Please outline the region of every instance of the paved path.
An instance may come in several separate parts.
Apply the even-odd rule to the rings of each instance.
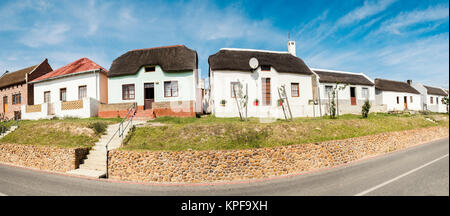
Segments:
[[[318,172],[262,182],[206,186],[161,186],[121,183],[77,178],[61,175],[52,174],[26,169],[0,165],[0,195],[442,195],[449,196],[449,138],[422,145],[379,157],[355,163],[348,166]]]

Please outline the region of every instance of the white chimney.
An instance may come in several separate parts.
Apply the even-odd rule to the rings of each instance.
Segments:
[[[295,41],[288,41],[288,51],[291,55],[296,56],[296,48]]]

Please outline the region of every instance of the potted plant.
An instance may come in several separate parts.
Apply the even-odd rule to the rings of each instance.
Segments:
[[[254,100],[254,105],[257,106],[259,105],[259,100],[257,99]]]
[[[222,105],[220,106],[225,106],[226,102],[225,98],[224,100],[223,98],[220,103]]]
[[[277,101],[277,105],[280,106],[282,106],[283,102],[283,100],[282,99],[278,99]]]

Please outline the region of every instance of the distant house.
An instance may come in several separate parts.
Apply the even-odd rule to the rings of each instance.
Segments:
[[[0,118],[3,119],[12,119],[10,118],[21,119],[21,107],[23,104],[27,104],[31,105],[34,104],[34,99],[33,94],[34,86],[29,82],[53,70],[48,63],[48,59],[44,59],[41,63],[36,65],[25,68],[17,71],[11,72],[5,72],[0,78],[0,95],[1,99]]]
[[[108,105],[102,105],[99,112],[99,116],[104,117],[114,117],[126,115],[126,110],[132,103],[136,103],[138,108],[136,115],[138,117],[181,116],[195,116],[196,112],[202,112],[201,104],[202,100],[201,95],[201,88],[199,88],[198,65],[198,59],[197,52],[182,45],[158,47],[153,48],[133,50],[126,53],[115,59],[112,64],[108,76],[108,84],[110,88],[108,92]]]
[[[420,83],[414,82],[412,85],[415,89],[421,93],[421,100],[422,110],[427,110],[433,112],[439,112],[443,113],[447,112],[447,107],[448,106],[443,103],[443,98],[448,96],[448,92],[444,89],[437,87],[433,87],[424,85]],[[412,82],[410,79],[408,82]]]
[[[108,71],[99,65],[87,58],[82,58],[71,63],[56,70],[50,72],[30,82],[34,87],[34,105],[22,105],[22,114],[24,119],[32,119],[49,118],[54,116],[59,117],[77,117],[82,118],[98,116],[98,107],[100,103],[107,103],[108,99],[108,88],[107,75]]]
[[[320,104],[322,105],[322,112],[325,114],[329,114],[329,108],[332,97],[332,93],[333,89],[338,88],[335,98],[337,107],[337,112],[340,114],[360,114],[362,106],[367,99],[372,104],[371,111],[374,112],[384,112],[386,108],[383,106],[377,106],[375,98],[375,85],[372,79],[362,73],[356,73],[322,69],[312,69],[319,77]]]
[[[375,79],[376,96],[375,96],[377,104],[383,105],[387,105],[387,111],[396,111],[409,110],[418,111],[422,110],[421,101],[421,96],[420,92],[413,87],[411,82],[405,82],[397,81],[382,79]]]
[[[284,118],[284,113],[279,105],[280,96],[278,90],[281,86],[285,86],[286,93],[293,117],[319,116],[319,107],[314,105],[314,101],[317,100],[317,94],[314,90],[317,85],[316,75],[312,72],[302,59],[295,56],[295,42],[291,41],[287,44],[289,52],[282,52],[262,50],[223,48],[215,54],[210,56],[208,60],[209,64],[210,103],[212,114],[218,117],[239,117],[239,110],[235,92],[240,90],[245,94],[248,85],[248,104],[247,109],[248,117],[277,118]],[[256,58],[258,62],[257,68],[253,70],[248,63],[252,58]]]

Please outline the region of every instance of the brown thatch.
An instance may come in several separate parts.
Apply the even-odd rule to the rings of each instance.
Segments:
[[[449,94],[447,93],[442,89],[428,86],[424,86],[427,90],[427,94],[435,95],[446,96]]]
[[[16,71],[7,73],[2,75],[0,79],[0,88],[2,88],[13,85],[21,84],[26,82],[26,74],[32,72],[35,68],[39,66],[40,65],[35,65]]]
[[[393,80],[377,79],[379,78],[375,79],[375,88],[384,91],[404,92],[408,93],[419,94],[420,94],[416,89],[411,86],[406,82],[394,81]]]
[[[110,68],[108,75],[108,77],[112,77],[126,75],[132,75],[137,73],[142,66],[151,65],[158,65],[166,72],[172,72],[192,70],[197,69],[198,65],[198,61],[197,52],[188,48],[183,45],[174,45],[176,46],[159,47],[129,51],[114,60]]]
[[[251,71],[249,64],[249,60],[253,57],[257,58],[260,66],[265,65],[273,67],[279,72],[296,73],[308,75],[312,75],[313,74],[309,68],[304,62],[303,60],[299,58],[288,53],[278,53],[257,51],[241,50],[221,50],[213,55],[209,56],[208,62],[211,69],[214,70],[228,70],[247,71]]]
[[[320,78],[320,83],[339,83],[355,85],[359,85],[374,86],[374,83],[372,82],[364,76],[359,74],[354,74],[344,73],[316,70],[313,71],[318,74]]]

